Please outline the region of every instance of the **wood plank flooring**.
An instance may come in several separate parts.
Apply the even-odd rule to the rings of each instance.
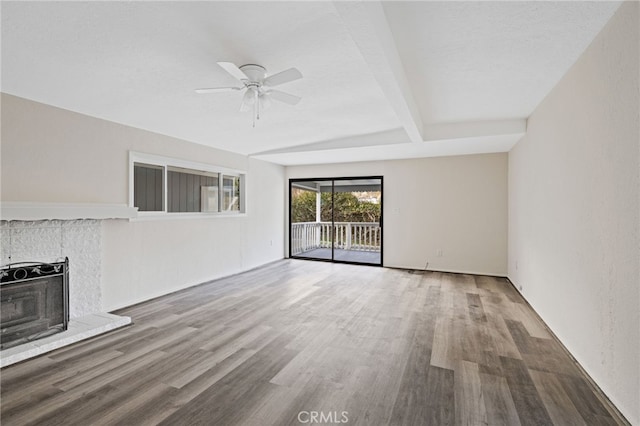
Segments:
[[[606,425],[624,422],[588,381],[510,284],[504,279],[468,275],[410,271],[296,260],[285,260],[249,272],[182,291],[119,311],[132,317],[135,325],[1,370],[1,425],[111,425],[134,424],[192,425],[286,425],[309,424],[313,414],[325,424],[374,425]]]

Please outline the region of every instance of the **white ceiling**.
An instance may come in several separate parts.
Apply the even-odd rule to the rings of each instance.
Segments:
[[[525,132],[527,117],[571,66],[617,9],[618,2],[65,2],[2,2],[2,92],[112,121],[283,164],[304,164],[508,151]],[[275,103],[252,129],[250,113],[239,113],[240,92],[198,95],[194,88],[234,85],[236,81],[217,65],[218,61],[261,64],[272,74],[296,66],[305,77],[278,88],[304,98],[297,106]]]

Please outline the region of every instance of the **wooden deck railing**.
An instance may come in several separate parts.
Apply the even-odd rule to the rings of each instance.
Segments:
[[[380,252],[381,232],[378,222],[360,222],[356,223],[348,222],[335,222],[334,226],[335,244],[335,249]],[[319,248],[331,248],[332,234],[332,227],[331,222],[302,222],[292,224],[291,233],[291,254],[296,255],[311,250]]]

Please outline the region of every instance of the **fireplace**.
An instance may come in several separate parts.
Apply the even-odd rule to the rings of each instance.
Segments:
[[[5,349],[62,331],[67,329],[69,317],[68,258],[61,262],[47,263],[39,263],[27,262],[6,265],[0,268],[0,349]]]

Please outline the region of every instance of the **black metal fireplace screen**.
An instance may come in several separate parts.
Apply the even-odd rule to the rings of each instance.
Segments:
[[[50,335],[67,329],[69,319],[68,258],[61,262],[45,263],[23,262],[0,266],[0,348],[5,349]]]

